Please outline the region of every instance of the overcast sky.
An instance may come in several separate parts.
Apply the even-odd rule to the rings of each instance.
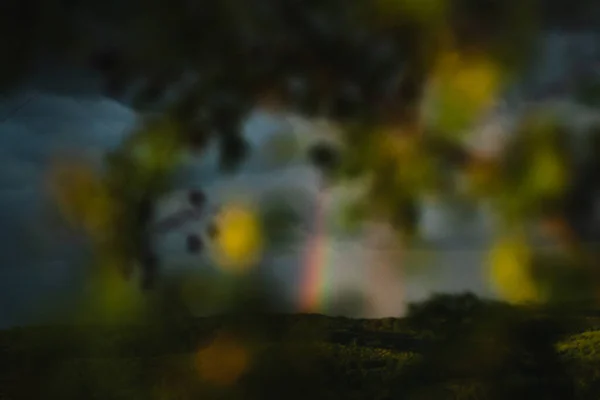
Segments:
[[[82,247],[75,239],[62,232],[56,222],[47,218],[48,201],[43,186],[44,178],[50,158],[61,152],[75,149],[88,157],[99,161],[106,150],[117,145],[137,120],[136,114],[126,106],[99,94],[99,81],[92,72],[75,70],[64,66],[44,65],[28,84],[15,94],[0,96],[0,327],[34,321],[48,299],[58,296],[67,301],[76,291],[82,275],[81,267],[74,262]],[[485,274],[481,267],[482,252],[485,247],[485,236],[479,223],[459,235],[452,235],[442,229],[432,229],[444,237],[444,243],[428,274],[402,276],[389,280],[385,284],[401,287],[403,299],[419,299],[435,291],[455,291],[470,290],[487,295],[491,293],[485,282]],[[329,239],[332,287],[349,288],[360,291],[373,291],[373,287],[365,284],[362,268],[373,254],[373,249],[365,249],[365,239],[360,246],[334,237]],[[536,86],[543,86],[557,79],[566,70],[562,35],[548,37],[547,49],[540,62],[545,68],[536,75]],[[297,296],[303,249],[300,244],[296,251],[278,258],[280,267],[274,270],[283,293],[290,297]],[[247,127],[257,143],[274,130],[274,122],[263,116],[257,116]],[[395,309],[390,309],[388,300],[381,298],[382,306],[372,315],[395,314]],[[430,225],[440,224],[439,219],[433,216]],[[195,174],[188,177],[193,185]],[[428,215],[436,214],[431,209]]]

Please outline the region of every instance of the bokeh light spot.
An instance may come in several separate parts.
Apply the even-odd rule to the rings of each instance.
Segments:
[[[89,289],[87,301],[84,305],[82,318],[87,321],[90,320],[96,323],[104,323],[113,324],[128,323],[143,316],[145,301],[142,293],[135,283],[124,279],[118,268],[111,264],[110,255],[106,255],[103,259],[102,264],[98,266],[90,277],[89,282]]]
[[[82,228],[90,235],[97,238],[105,235],[110,227],[114,204],[105,185],[101,178],[90,165],[73,160],[68,162],[64,161],[54,164],[50,172],[49,181],[50,191],[60,211],[67,221],[75,227]]]
[[[231,334],[221,333],[207,346],[199,350],[196,357],[196,364],[199,375],[204,380],[216,385],[225,386],[233,384],[246,372],[250,364],[250,354],[247,348],[234,337]]]
[[[501,86],[501,70],[492,60],[483,55],[473,56],[466,56],[454,51],[443,52],[438,60],[430,81],[425,101],[426,106],[431,114],[431,121],[435,127],[450,134],[455,134],[464,130],[479,116],[487,109],[492,106]]]
[[[221,267],[232,272],[242,272],[246,270],[257,262],[262,253],[263,243],[263,238],[262,227],[257,213],[247,206],[235,204],[231,204],[223,208],[218,216],[218,235],[215,237],[216,253],[218,263]]]
[[[566,169],[557,154],[550,150],[541,150],[534,153],[532,163],[532,168],[528,176],[528,182],[527,186],[534,193],[544,196],[551,196],[560,194],[564,188],[566,183]]]
[[[492,285],[497,291],[506,301],[517,304],[524,303],[534,303],[541,300],[541,293],[531,273],[532,263],[532,254],[524,238],[516,236],[514,237],[500,239],[492,248],[489,255],[490,276],[492,281]]]

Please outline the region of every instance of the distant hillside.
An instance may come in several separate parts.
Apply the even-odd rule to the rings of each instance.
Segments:
[[[462,310],[421,308],[405,319],[358,320],[311,315],[264,315],[224,316],[190,320],[179,325],[132,326],[127,328],[50,326],[12,329],[0,333],[0,399],[258,399],[307,399],[504,399],[508,398],[597,399],[600,391],[599,317],[593,312],[572,314],[476,303]]]

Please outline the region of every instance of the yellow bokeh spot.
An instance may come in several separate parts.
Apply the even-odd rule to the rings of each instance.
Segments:
[[[409,157],[415,157],[418,150],[418,139],[416,135],[411,134],[411,132],[396,128],[392,128],[383,132],[382,131],[381,151],[400,158]]]
[[[489,59],[483,58],[462,58],[456,53],[451,53],[443,56],[440,62],[438,78],[452,90],[460,96],[475,104],[484,104],[488,102],[496,92],[499,82],[499,71],[495,65]]]
[[[565,186],[567,178],[567,171],[565,166],[560,158],[556,153],[549,149],[541,149],[534,152],[533,156],[531,169],[527,177],[526,186],[533,194],[543,196],[551,196],[560,194]]]
[[[485,110],[492,105],[501,87],[502,75],[500,67],[485,55],[466,55],[453,51],[449,51],[441,54],[436,64],[430,81],[427,101],[432,110],[436,125],[446,131],[457,131],[465,128]]]
[[[177,133],[180,128],[176,123],[167,119],[151,122],[135,135],[134,134],[130,140],[126,145],[131,153],[134,161],[137,174],[140,179],[147,180],[153,179],[155,175],[166,171],[170,171],[176,165],[181,148]]]
[[[199,350],[196,356],[196,367],[201,378],[213,384],[220,385],[230,385],[235,383],[248,368],[250,363],[250,354],[247,348],[238,341],[231,335],[221,333],[206,347]]]
[[[144,310],[144,295],[138,287],[135,280],[131,281],[127,280],[114,265],[110,265],[110,256],[100,257],[105,262],[97,268],[89,279],[89,289],[87,302],[82,311],[84,320],[91,319],[97,323],[128,323],[138,318],[141,318]]]
[[[506,301],[513,303],[531,303],[541,301],[541,296],[540,290],[531,273],[532,263],[532,257],[531,252],[524,238],[516,236],[502,239],[493,246],[489,255],[490,278],[493,286]]]
[[[89,235],[100,238],[108,232],[112,219],[114,203],[102,178],[87,164],[75,162],[63,162],[54,165],[49,178],[51,192],[61,212],[72,225],[84,228]]]
[[[261,255],[263,247],[263,236],[262,227],[257,213],[248,206],[233,204],[224,207],[218,217],[219,233],[216,239],[217,261],[221,267],[232,272],[242,272],[256,263]]]
[[[390,130],[382,132],[379,150],[379,157],[375,164],[385,168],[390,162],[394,167],[394,181],[398,186],[415,191],[419,191],[429,186],[432,181],[432,168],[431,159],[424,153],[420,136],[411,131],[404,131]]]

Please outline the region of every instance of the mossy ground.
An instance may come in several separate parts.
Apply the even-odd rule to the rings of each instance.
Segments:
[[[0,374],[0,399],[197,399],[300,399],[453,399],[558,398],[597,399],[600,394],[600,330],[595,329],[596,319],[582,315],[580,324],[567,323],[571,331],[559,335],[549,348],[534,336],[544,333],[529,326],[540,318],[531,316],[504,330],[489,331],[483,336],[469,319],[462,328],[443,324],[435,330],[425,328],[421,319],[418,326],[410,319],[357,320],[310,315],[270,315],[229,319],[209,318],[191,321],[189,325],[160,331],[141,326],[125,329],[48,327],[26,328],[5,331],[0,334],[1,367]],[[199,357],[209,357],[203,360],[204,370],[199,369]],[[215,352],[203,351],[212,346],[219,347]],[[459,334],[442,334],[445,328]]]

